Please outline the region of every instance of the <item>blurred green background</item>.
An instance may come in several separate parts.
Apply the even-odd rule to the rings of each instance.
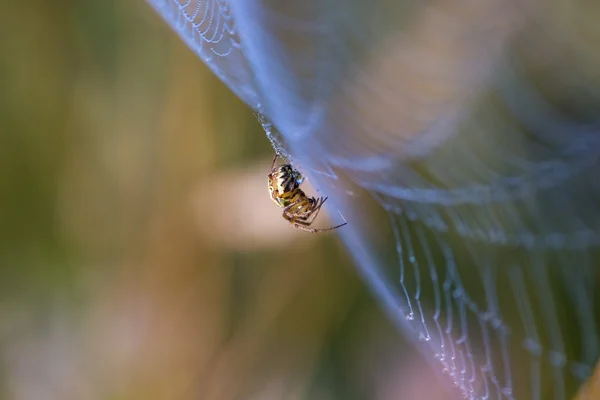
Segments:
[[[362,284],[335,235],[312,235],[289,228],[267,196],[266,176],[273,152],[253,113],[220,83],[191,51],[187,49],[145,2],[85,1],[4,2],[0,7],[0,232],[0,399],[343,399],[442,398],[441,389],[431,382],[428,370],[392,328]]]

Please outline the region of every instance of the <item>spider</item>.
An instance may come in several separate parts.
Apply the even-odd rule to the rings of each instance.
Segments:
[[[342,224],[329,228],[319,229],[311,227],[327,197],[316,198],[307,196],[300,188],[304,180],[303,176],[289,164],[275,166],[277,160],[280,156],[276,154],[272,163],[268,187],[272,201],[279,207],[284,208],[283,213],[283,217],[294,227],[311,233],[330,231],[341,227],[347,224],[346,222]]]

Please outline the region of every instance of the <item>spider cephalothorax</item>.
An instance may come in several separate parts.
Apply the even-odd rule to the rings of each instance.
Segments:
[[[277,166],[275,164],[279,157],[276,153],[269,176],[269,190],[272,201],[279,207],[284,207],[283,216],[290,224],[296,228],[311,232],[316,232],[333,230],[345,225],[345,223],[330,228],[320,229],[310,227],[316,218],[323,204],[328,199],[321,197],[319,198],[309,197],[299,188],[304,180],[303,176],[289,164]]]

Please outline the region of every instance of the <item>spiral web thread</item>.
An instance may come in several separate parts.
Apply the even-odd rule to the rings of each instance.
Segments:
[[[371,271],[370,284],[402,327],[412,332],[424,354],[430,357],[437,370],[444,372],[467,399],[569,399],[591,374],[600,354],[599,335],[600,301],[597,295],[600,191],[600,122],[575,122],[556,111],[525,80],[518,65],[505,62],[502,77],[491,87],[495,98],[484,98],[472,113],[479,117],[459,134],[417,161],[399,160],[395,154],[378,156],[377,162],[341,158],[339,147],[313,146],[314,158],[299,157],[301,168],[328,180],[330,190],[339,184],[334,169],[341,170],[384,209],[389,219],[389,247],[395,250],[386,259],[355,256],[364,269]],[[297,159],[284,149],[295,145],[293,132],[274,130],[258,93],[270,93],[264,85],[258,90],[257,69],[246,52],[229,5],[225,0],[195,1],[148,0],[159,13],[212,70],[244,101],[259,112],[258,116],[275,150],[295,163]],[[327,164],[311,162],[316,159],[328,160]],[[347,231],[357,228],[350,222]]]

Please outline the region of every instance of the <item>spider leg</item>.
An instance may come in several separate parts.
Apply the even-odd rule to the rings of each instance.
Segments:
[[[285,208],[282,216],[295,228],[312,233],[330,231],[339,228],[347,224],[346,222],[336,226],[328,228],[314,228],[310,227],[317,216],[323,204],[327,199],[327,197],[317,199],[315,208],[309,211],[304,210],[311,204],[306,201],[299,201]],[[291,211],[294,207],[300,207],[300,209],[295,212]],[[308,215],[297,215],[302,212],[308,212]]]
[[[309,212],[309,216],[312,212],[310,210],[310,203],[307,199],[303,199],[291,204],[284,209],[284,217],[291,223],[289,224],[294,224],[298,219],[306,221],[307,217],[303,215]]]
[[[272,164],[271,169],[272,171],[274,167],[278,158],[279,158],[279,155],[276,151]]]
[[[316,206],[314,210],[307,217],[300,220],[296,221],[297,223],[302,224],[310,225],[313,223],[326,200],[329,198],[327,197],[323,198],[319,198]],[[327,231],[336,229],[343,226],[347,224],[347,222],[328,228],[316,229],[316,231]]]
[[[287,213],[290,218],[289,220],[291,224],[296,222],[300,223],[304,225],[308,225],[312,224],[317,217],[320,211],[323,204],[327,198],[323,198],[315,199],[313,197],[314,203],[313,201],[314,206],[311,206],[310,200],[299,201],[294,205],[299,206],[299,209],[292,211],[287,209]]]
[[[324,202],[328,199],[328,197],[322,198],[322,197],[317,200],[315,207],[309,216],[307,216],[307,220],[312,214],[312,221],[314,221],[318,215]]]
[[[313,222],[309,223],[308,223],[300,221],[297,221],[291,225],[294,227],[305,231],[316,233],[317,232],[322,232],[334,230],[339,228],[347,224],[347,222],[328,228],[312,228],[308,226]]]
[[[313,222],[307,222],[306,223],[305,218],[302,217],[292,216],[284,213],[284,218],[289,221],[291,226],[298,229],[308,232],[315,233],[317,232],[324,231],[323,229],[319,229],[310,227],[311,223]],[[324,229],[327,230],[329,229]]]
[[[305,223],[308,225],[312,224],[314,222],[318,215],[324,202],[327,200],[327,197],[323,198],[320,198],[316,200],[314,204],[315,204],[314,208],[309,211],[308,210],[304,211],[308,214],[304,216],[298,216],[293,222],[297,221],[301,223]]]
[[[284,209],[283,215],[284,219],[286,219],[292,226],[299,227],[296,225],[303,225],[303,224],[307,226],[310,225],[305,222],[301,217],[289,211],[285,210]]]

